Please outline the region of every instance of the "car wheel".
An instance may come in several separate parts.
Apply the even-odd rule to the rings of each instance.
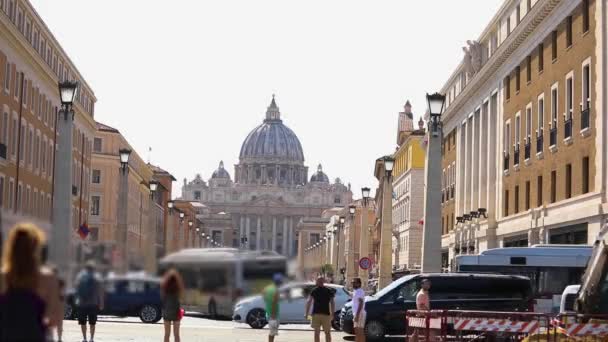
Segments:
[[[385,334],[385,329],[384,324],[378,321],[374,320],[373,320],[366,323],[364,331],[367,338],[369,340],[375,341],[384,338]]]
[[[246,321],[249,326],[254,329],[261,329],[267,324],[266,315],[265,311],[261,309],[257,308],[252,310],[247,314]]]
[[[334,314],[333,319],[331,323],[332,328],[337,331],[341,331],[340,320],[339,315],[340,317],[340,312],[338,312]]]
[[[71,320],[75,318],[75,313],[74,306],[70,303],[66,303],[64,307],[64,319],[69,320]]]
[[[145,305],[143,306],[142,306],[139,312],[139,316],[142,322],[147,323],[155,323],[161,320],[161,313],[160,309],[155,306],[151,305]]]

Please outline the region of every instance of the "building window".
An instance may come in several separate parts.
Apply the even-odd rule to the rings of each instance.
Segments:
[[[4,143],[8,151],[9,139],[9,125],[10,123],[8,111],[3,113],[2,126],[2,143]]]
[[[557,84],[552,87],[551,92],[551,122],[550,146],[555,146],[557,143],[557,133],[558,101],[558,91]]]
[[[100,212],[100,196],[91,196],[91,207],[90,212],[92,216],[99,216]]]
[[[590,64],[584,64],[582,72],[582,102],[581,125],[581,129],[590,128]]]
[[[527,0],[527,12],[530,12],[532,7],[532,0]]]
[[[554,169],[551,173],[550,193],[550,197],[551,203],[555,203],[557,199],[556,188],[556,182],[557,184],[556,175],[557,177],[556,172]]]
[[[194,199],[197,200],[201,200],[201,191],[194,191]]]
[[[99,228],[97,227],[91,227],[90,230],[90,236],[89,240],[93,242],[95,242],[99,240]]]
[[[514,195],[514,212],[516,215],[519,211],[519,185],[515,186]]]
[[[507,75],[504,80],[505,93],[505,97],[507,101],[510,99],[510,77],[511,76]]]
[[[341,202],[341,197],[339,196],[335,196],[334,199],[334,204],[340,204]]]
[[[516,7],[516,25],[519,25],[521,21],[521,8],[519,4]]]
[[[531,82],[532,72],[532,57],[529,55],[526,60],[526,80],[529,84]]]
[[[544,44],[542,43],[540,43],[538,47],[538,67],[539,73],[543,71],[544,69]]]
[[[520,81],[521,77],[520,76],[521,72],[519,64],[516,68],[515,72],[516,74],[516,93],[519,93],[520,89]]]
[[[509,214],[509,191],[507,190],[505,190],[504,197],[504,215],[506,218]]]
[[[92,172],[92,181],[90,181],[94,184],[100,184],[101,182],[101,171],[99,170],[93,169]]]
[[[554,62],[557,58],[557,51],[558,34],[557,30],[553,31],[552,32],[552,59]]]
[[[6,62],[5,65],[4,84],[4,88],[6,93],[9,93],[10,91],[11,71],[11,67],[10,63]]]
[[[584,157],[582,160],[582,193],[585,194],[589,192],[589,157]]]
[[[583,19],[582,21],[583,29],[583,33],[585,33],[589,31],[590,23],[590,15],[589,4],[589,0],[583,0],[582,9],[582,15]]]
[[[93,147],[94,152],[101,152],[102,150],[102,139],[100,138],[94,138],[94,142]]]
[[[8,195],[8,202],[9,200],[8,207],[9,209],[13,209],[14,203],[14,184],[13,180],[10,180],[9,182]]]
[[[525,209],[526,211],[530,209],[530,181],[526,181],[525,186]]]
[[[529,105],[526,109],[526,133],[525,140],[526,138],[526,143],[530,143],[530,140],[532,128],[532,106],[530,103]]]
[[[565,197],[567,198],[571,198],[572,196],[572,178],[571,180],[572,174],[572,169],[571,164],[567,164],[566,166],[565,173]]]
[[[567,47],[571,47],[572,45],[572,21],[573,20],[572,16],[568,16],[566,19],[566,45]]]
[[[510,16],[506,18],[506,26],[507,34],[508,36],[511,32],[511,20]]]

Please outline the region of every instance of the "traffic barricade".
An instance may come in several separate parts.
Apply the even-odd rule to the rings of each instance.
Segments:
[[[572,313],[568,314],[561,314],[551,321],[556,337],[559,342],[566,342],[573,341],[580,342],[601,342],[608,341],[608,315],[586,315]]]
[[[428,311],[426,310],[406,310],[407,333],[408,341],[418,342],[421,341],[429,342],[442,341],[446,341],[446,328],[447,328],[445,311],[439,310]]]
[[[478,341],[482,340],[487,341],[520,341],[524,340],[531,341],[548,341],[551,327],[551,316],[546,314],[538,313],[516,312],[503,312],[469,311],[455,310],[446,312],[446,322],[448,326],[448,335],[453,335],[455,340],[460,341]]]

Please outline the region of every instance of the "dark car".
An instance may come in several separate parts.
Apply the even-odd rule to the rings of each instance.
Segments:
[[[421,279],[427,278],[431,280],[430,298],[432,309],[493,311],[528,311],[530,306],[531,284],[528,278],[520,276],[512,276],[485,274],[447,273],[421,274],[405,276],[395,281],[374,295],[366,298],[365,307],[367,314],[365,332],[368,339],[373,340],[378,339],[386,335],[405,335],[407,330],[405,317],[406,311],[416,309],[416,295],[420,288]],[[350,302],[342,310],[340,316],[341,330],[353,335],[353,314]]]
[[[156,323],[162,318],[160,291],[160,283],[158,279],[147,277],[133,277],[125,276],[123,277],[113,277],[103,281],[104,293],[105,298],[103,311],[99,314],[124,317],[139,317],[143,323]],[[77,316],[77,308],[75,304],[75,291],[73,290],[67,293],[65,307],[65,312],[64,317],[67,319],[75,319]]]

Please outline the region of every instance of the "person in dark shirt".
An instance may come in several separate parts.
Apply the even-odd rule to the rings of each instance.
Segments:
[[[316,281],[316,286],[311,293],[306,304],[305,318],[309,316],[311,303],[312,305],[312,315],[311,326],[314,330],[314,342],[320,342],[320,330],[322,326],[325,336],[325,342],[331,342],[331,324],[335,310],[335,300],[334,302],[335,291],[329,288],[324,286],[324,277],[319,277]]]

